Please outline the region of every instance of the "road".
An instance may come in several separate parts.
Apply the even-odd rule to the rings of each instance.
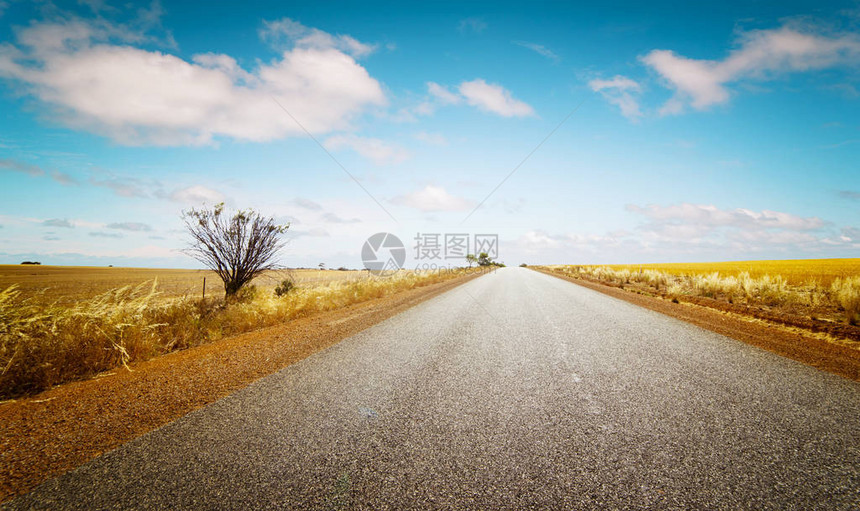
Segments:
[[[860,384],[844,379],[552,277],[522,268],[506,268],[469,282],[126,445],[8,504],[10,508],[128,509],[419,508],[471,509],[524,508],[616,509],[858,509],[860,502]]]

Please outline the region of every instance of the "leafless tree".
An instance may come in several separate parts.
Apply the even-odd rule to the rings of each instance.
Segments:
[[[266,217],[253,210],[239,210],[231,217],[224,213],[224,204],[220,203],[211,208],[192,209],[188,211],[183,211],[182,217],[192,240],[185,252],[216,272],[224,283],[226,299],[233,296],[243,287],[264,271],[278,269],[275,258],[286,242],[283,237],[290,224],[279,225],[270,217]]]

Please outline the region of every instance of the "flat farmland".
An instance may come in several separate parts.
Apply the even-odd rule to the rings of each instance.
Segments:
[[[722,276],[737,276],[745,271],[753,278],[760,278],[766,275],[781,276],[791,285],[807,285],[814,282],[822,286],[829,286],[837,278],[845,278],[860,275],[860,258],[840,259],[769,260],[695,263],[672,263],[617,265],[605,265],[614,270],[624,270],[636,271],[650,269],[673,275],[704,275],[717,272]]]
[[[79,300],[85,300],[124,286],[136,286],[157,279],[157,288],[162,297],[201,296],[203,289],[203,280],[206,279],[206,296],[217,296],[223,293],[223,285],[215,273],[208,270],[64,266],[32,265],[0,265],[0,290],[16,285],[22,296],[46,303],[69,304]],[[368,272],[356,270],[345,271],[305,269],[287,269],[265,273],[252,283],[262,291],[271,291],[283,279],[292,278],[296,285],[302,287],[312,287],[336,281],[355,280],[366,276]]]

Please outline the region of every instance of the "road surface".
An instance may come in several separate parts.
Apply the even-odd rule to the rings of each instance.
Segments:
[[[550,276],[519,268],[508,268],[467,283],[128,444],[8,504],[12,508],[130,509],[417,508],[721,509],[860,509],[860,384],[835,376]]]

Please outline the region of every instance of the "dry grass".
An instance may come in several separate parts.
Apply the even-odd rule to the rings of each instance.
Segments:
[[[755,279],[768,275],[779,275],[789,284],[794,286],[805,285],[814,280],[824,286],[829,286],[835,279],[860,275],[860,257],[851,259],[823,259],[746,261],[703,263],[670,263],[623,265],[609,265],[605,267],[614,270],[626,269],[632,272],[643,270],[655,270],[665,274],[680,276],[687,275],[702,275],[716,272],[723,276],[738,276],[745,272]]]
[[[0,291],[0,399],[36,392],[60,383],[87,377],[112,368],[172,351],[217,340],[223,337],[271,325],[303,315],[328,310],[449,279],[464,274],[460,270],[445,272],[401,272],[390,278],[369,277],[345,279],[295,289],[281,297],[262,291],[247,294],[244,301],[225,306],[221,299],[202,299],[187,297],[164,297],[157,280],[135,286],[125,286],[108,291],[90,299],[79,299],[73,305],[51,304],[25,295],[14,285]]]
[[[206,278],[206,296],[216,297],[223,295],[223,285],[215,273],[207,270],[56,266],[0,265],[0,290],[15,285],[23,297],[31,298],[42,303],[70,304],[82,299],[88,300],[115,289],[157,279],[160,297],[200,297],[203,289],[203,279]],[[355,270],[347,271],[304,269],[293,269],[265,273],[252,283],[262,291],[272,290],[283,278],[289,277],[299,286],[307,287],[345,280],[354,280],[366,277],[367,272]]]
[[[650,265],[639,265],[587,266],[557,265],[546,268],[571,276],[590,278],[623,286],[631,284],[653,289],[670,297],[697,296],[753,305],[772,307],[786,312],[856,324],[860,319],[860,259],[838,259],[840,260],[771,261]],[[788,276],[784,275],[779,271],[788,271]]]

